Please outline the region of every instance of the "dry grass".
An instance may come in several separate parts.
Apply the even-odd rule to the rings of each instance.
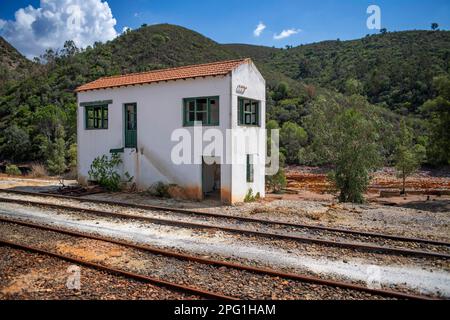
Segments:
[[[251,210],[250,213],[251,214],[265,213],[283,215],[298,215],[299,213],[303,213],[303,210],[285,207],[279,206],[275,207],[265,206],[259,206],[261,207],[256,207]]]
[[[265,206],[255,207],[255,208],[251,209],[250,214],[271,214],[274,216],[282,216],[280,215],[289,216],[297,216],[301,217],[302,216],[310,220],[315,221],[335,221],[337,217],[329,210],[322,212],[313,211],[311,212],[305,210],[280,206],[275,207]]]
[[[29,174],[30,177],[35,178],[47,177],[48,175],[48,173],[44,165],[40,163],[35,163],[31,165],[31,171]]]
[[[77,168],[75,167],[71,167],[70,170],[63,174],[63,178],[67,180],[76,180],[77,178]]]

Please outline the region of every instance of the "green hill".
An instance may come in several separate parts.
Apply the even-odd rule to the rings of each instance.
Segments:
[[[77,86],[103,76],[246,57],[252,57],[268,83],[268,107],[269,117],[282,123],[292,121],[301,124],[319,93],[324,93],[329,96],[348,91],[349,80],[353,89],[366,96],[372,104],[379,104],[389,117],[395,118],[387,109],[402,113],[414,114],[425,101],[433,97],[432,80],[437,75],[449,73],[450,60],[450,31],[417,31],[389,33],[351,41],[328,41],[285,49],[239,44],[220,44],[194,31],[174,25],[163,24],[142,27],[126,33],[107,43],[97,43],[83,50],[79,50],[69,41],[60,52],[47,51],[40,66],[27,60],[0,37],[0,65],[4,90],[0,94],[0,160],[7,159],[17,161],[46,160],[51,149],[50,142],[55,141],[63,131],[67,147],[76,141],[76,98],[73,91]]]
[[[0,36],[0,91],[8,81],[21,79],[25,76],[27,72],[32,66],[32,62],[29,61],[4,39]]]
[[[405,113],[414,112],[428,99],[432,97],[432,77],[450,73],[450,31],[405,31],[368,36],[362,39],[347,41],[327,41],[280,50],[271,48],[245,45],[231,45],[226,47],[250,56],[257,61],[268,65],[269,69],[274,69],[295,80],[345,92],[346,81],[350,79],[356,79],[362,84],[362,93],[367,96],[372,103],[380,103],[389,109]]]

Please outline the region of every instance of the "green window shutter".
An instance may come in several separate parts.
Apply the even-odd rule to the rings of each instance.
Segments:
[[[186,126],[187,124],[187,100],[185,99],[183,99],[183,104],[182,108],[183,116],[183,126]]]
[[[209,125],[211,124],[211,103],[210,105],[211,99],[208,98],[207,101],[207,117],[206,124]]]
[[[102,128],[104,129],[108,129],[108,106],[106,105],[102,107]]]
[[[254,182],[254,172],[253,164],[251,160],[252,160],[252,155],[247,154],[247,166],[246,170],[247,176],[247,182]]]
[[[88,112],[89,108],[87,107],[85,107],[85,129],[86,129],[90,128],[88,126]]]
[[[244,123],[244,100],[241,98],[239,98],[238,103],[239,104],[238,109],[238,124],[241,125]]]
[[[259,111],[260,107],[260,103],[258,102],[256,105],[255,109],[256,113],[255,117],[256,121],[255,125],[260,126],[260,122],[259,119],[260,115]]]

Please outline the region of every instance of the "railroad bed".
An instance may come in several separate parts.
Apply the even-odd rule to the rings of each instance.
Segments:
[[[0,244],[0,287],[0,300],[58,300],[87,299],[100,300],[104,299],[135,300],[139,299],[152,300],[197,300],[203,297],[169,289],[158,285],[116,274],[79,264],[75,265],[72,261],[7,245]],[[80,271],[80,287],[67,287],[67,281],[71,271]]]
[[[0,224],[0,244],[50,256],[122,276],[163,286],[175,290],[208,298],[229,299],[390,299],[394,298],[407,299],[426,299],[430,297],[387,290],[375,289],[339,282],[297,276],[273,272],[269,274],[268,270],[247,269],[243,266],[208,261],[197,258],[192,259],[161,252],[157,253],[151,249],[82,233],[21,222],[16,223],[3,221]]]
[[[180,209],[142,205],[135,205],[106,201],[83,199],[73,197],[23,192],[0,190],[0,202],[5,202],[34,205],[39,205],[55,209],[67,209],[104,216],[140,220],[158,224],[179,226],[189,228],[222,230],[228,232],[260,237],[295,241],[372,252],[381,252],[387,254],[427,257],[446,259],[450,258],[450,243],[431,239],[423,239],[385,234],[355,231],[343,229],[304,225],[240,217]]]

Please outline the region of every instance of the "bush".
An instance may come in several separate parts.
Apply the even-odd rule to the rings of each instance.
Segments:
[[[69,168],[76,168],[77,164],[77,144],[75,143],[70,145],[68,153],[69,159]]]
[[[122,162],[120,155],[116,154],[112,154],[110,159],[105,155],[95,158],[91,165],[90,169],[88,173],[90,178],[109,191],[119,191],[120,189],[121,179],[120,175],[116,171],[117,166],[119,166]],[[125,172],[125,175],[131,182],[132,178]]]
[[[307,141],[308,137],[306,131],[300,126],[293,122],[285,122],[280,131],[280,138],[281,150],[286,156],[286,161],[290,164],[298,163],[298,154],[301,148]]]
[[[244,202],[253,202],[259,199],[260,199],[260,194],[259,192],[254,195],[253,196],[253,191],[250,187],[244,199]]]
[[[370,120],[366,119],[358,112],[353,109],[347,109],[336,118],[336,123],[340,124],[340,128],[333,136],[333,140],[338,142],[334,151],[336,157],[334,161],[334,170],[329,174],[329,178],[340,192],[339,197],[340,202],[364,203],[364,192],[366,191],[370,181],[370,172],[377,168],[379,161],[379,154],[376,142],[376,133]]]
[[[287,183],[284,169],[280,167],[277,173],[276,174],[271,176],[267,175],[266,178],[266,187],[274,193],[279,193],[285,188]]]
[[[152,184],[147,191],[151,196],[162,198],[168,198],[170,197],[169,190],[170,185],[164,183],[160,181],[159,182]]]
[[[21,174],[21,172],[19,168],[15,165],[7,165],[5,171],[6,174],[12,176],[20,176]]]
[[[35,163],[31,165],[31,171],[29,175],[34,178],[38,178],[46,176],[48,176],[48,173],[44,165],[39,163]]]

